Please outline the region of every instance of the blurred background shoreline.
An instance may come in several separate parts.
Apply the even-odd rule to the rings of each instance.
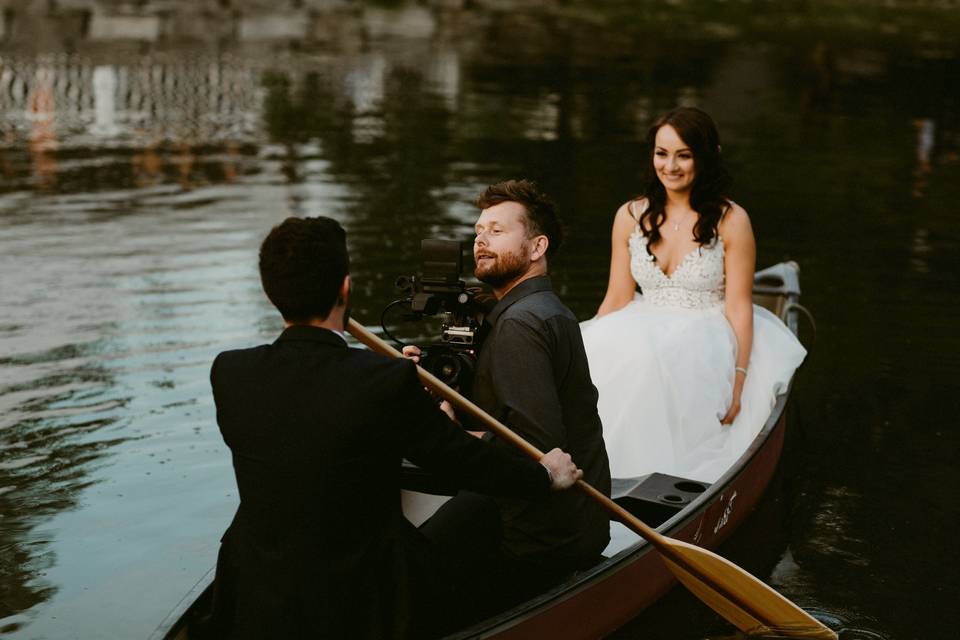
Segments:
[[[197,46],[223,50],[236,48],[357,53],[384,36],[437,41],[483,40],[483,26],[507,18],[521,31],[538,23],[562,35],[565,27],[613,29],[608,38],[631,33],[697,31],[686,35],[703,40],[742,39],[757,35],[819,33],[826,36],[843,31],[860,43],[903,41],[934,56],[946,55],[956,44],[958,0],[790,0],[773,4],[757,0],[672,0],[664,3],[575,0],[276,0],[0,0],[0,47],[28,53],[116,53],[118,45],[143,52]]]

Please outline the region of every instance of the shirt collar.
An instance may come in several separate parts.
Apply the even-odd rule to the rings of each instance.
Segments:
[[[552,286],[549,277],[545,276],[537,276],[523,281],[508,291],[506,295],[500,299],[491,311],[487,314],[486,319],[491,325],[495,324],[500,315],[514,303],[527,296],[535,293],[552,290]]]
[[[300,341],[321,342],[330,344],[334,346],[339,346],[346,347],[347,345],[345,338],[341,332],[319,327],[308,325],[293,325],[285,328],[275,342]]]

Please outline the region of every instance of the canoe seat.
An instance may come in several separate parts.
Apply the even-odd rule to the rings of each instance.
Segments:
[[[794,262],[790,261],[777,264],[757,272],[754,277],[753,294],[753,302],[765,308],[781,319],[785,319],[785,313],[787,309],[787,303],[790,296],[799,296],[800,292],[799,281],[799,266]]]
[[[400,484],[402,489],[440,496],[453,496],[459,491],[458,487],[446,483],[436,475],[404,459],[401,466]]]
[[[657,527],[688,505],[709,487],[707,483],[655,472],[642,477],[625,479],[613,478],[612,483],[612,498],[621,506],[650,526]]]
[[[783,295],[773,295],[757,293],[753,293],[753,300],[754,304],[765,308],[779,318],[783,319],[787,300]]]
[[[707,489],[708,483],[657,473],[653,473],[645,476],[624,479],[616,478],[612,480],[611,497],[621,506],[648,525],[657,528],[688,505]],[[619,522],[610,520],[610,542],[602,554],[606,557],[611,557],[637,544],[641,539],[636,533]]]

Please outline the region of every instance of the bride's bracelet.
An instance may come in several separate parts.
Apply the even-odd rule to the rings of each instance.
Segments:
[[[742,373],[746,378],[747,374],[747,369],[743,367],[735,367],[735,374],[738,373]]]

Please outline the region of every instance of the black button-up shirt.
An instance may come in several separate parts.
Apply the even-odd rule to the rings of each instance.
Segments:
[[[584,480],[609,496],[610,473],[597,406],[597,391],[591,380],[578,321],[553,292],[548,276],[540,276],[523,281],[508,292],[488,314],[489,332],[481,346],[472,392],[474,402],[544,452],[559,447],[571,454],[576,464],[584,470]],[[609,541],[609,519],[605,512],[578,490],[570,489],[533,502],[510,499],[499,499],[503,521],[505,551],[519,557],[549,560],[566,560],[571,566],[595,560]]]

